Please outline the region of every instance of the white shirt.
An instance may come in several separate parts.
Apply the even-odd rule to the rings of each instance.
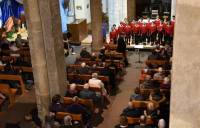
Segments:
[[[102,91],[105,95],[107,93],[106,88],[105,90],[104,85],[102,81],[98,79],[94,78],[89,79],[89,82],[88,82],[90,86],[95,87],[103,88],[102,89]]]

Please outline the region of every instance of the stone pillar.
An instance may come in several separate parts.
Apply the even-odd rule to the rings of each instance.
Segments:
[[[42,27],[39,10],[37,0],[24,0],[23,5],[24,3],[25,10],[26,20],[28,28],[29,36],[29,43],[31,55],[31,58],[33,70],[34,79],[36,88],[35,87],[37,106],[39,111],[39,115],[42,120],[44,120],[44,118],[48,111],[50,100],[48,75],[47,72],[47,64],[46,60],[44,43]]]
[[[44,42],[45,46],[46,62],[47,62],[48,74],[49,83],[50,95],[51,97],[56,94],[60,94],[64,95],[65,87],[64,85],[66,76],[65,71],[64,52],[64,48],[62,35],[61,26],[61,21],[59,5],[59,1],[57,0],[38,0],[40,12],[41,20],[42,25]]]
[[[170,122],[170,128],[198,128],[200,125],[200,120],[199,116],[200,110],[200,85],[199,87],[200,79],[200,53],[199,48],[200,50],[200,42],[199,38],[200,32],[200,22],[199,24],[200,16],[199,12],[200,8],[200,0],[194,0],[190,1],[186,0],[177,0],[177,5],[175,29],[174,47],[172,77],[171,101]]]
[[[127,17],[129,21],[132,21],[136,16],[136,0],[127,0]]]
[[[29,40],[33,72],[36,89],[36,96],[39,113],[40,118],[44,121],[44,118],[48,111],[50,100],[54,94],[64,94],[65,89],[64,88],[64,84],[66,75],[65,73],[64,52],[62,40],[61,26],[59,10],[59,1],[51,0],[24,0],[24,4],[27,23],[29,35]]]
[[[103,42],[102,27],[102,5],[101,0],[90,0],[91,10],[91,16],[92,32],[92,51],[99,51],[102,46],[103,46]]]
[[[176,15],[176,1],[178,0],[171,0],[171,20],[172,18],[172,17]]]

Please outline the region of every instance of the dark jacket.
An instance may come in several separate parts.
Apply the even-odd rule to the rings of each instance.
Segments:
[[[124,109],[122,113],[123,116],[134,117],[139,117],[143,114],[143,110],[134,108],[132,109],[131,109],[127,107],[127,108]]]
[[[121,53],[125,53],[126,49],[126,44],[123,37],[119,37],[118,39],[117,52]]]

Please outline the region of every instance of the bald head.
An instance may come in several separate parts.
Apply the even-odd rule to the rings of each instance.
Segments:
[[[165,128],[166,127],[166,123],[164,119],[160,119],[158,123],[158,128]]]
[[[81,66],[83,69],[86,65],[86,63],[84,61],[82,64],[81,62]]]
[[[132,102],[128,102],[128,108],[132,109],[133,107],[133,106]]]
[[[74,83],[73,82],[70,86],[70,90],[75,90],[76,88],[76,84]]]
[[[98,74],[96,73],[92,73],[92,78],[98,78]]]
[[[89,88],[89,84],[87,83],[85,84],[84,84],[83,88],[88,90]]]

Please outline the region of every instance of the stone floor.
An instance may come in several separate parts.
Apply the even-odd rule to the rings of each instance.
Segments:
[[[113,128],[119,121],[119,116],[121,113],[124,107],[126,107],[127,103],[128,103],[129,97],[133,91],[133,90],[137,85],[138,87],[138,82],[140,71],[143,66],[143,64],[134,63],[138,60],[138,55],[133,51],[129,51],[128,54],[129,63],[131,64],[126,70],[127,74],[124,76],[124,80],[120,83],[119,88],[118,94],[115,96],[111,96],[111,103],[109,109],[105,110],[102,115],[103,119],[97,127],[98,128]],[[31,123],[24,121],[24,115],[28,113],[32,108],[36,106],[35,101],[34,89],[22,96],[17,98],[17,100],[14,106],[7,112],[1,115],[0,116],[0,128],[2,128],[6,121],[7,122],[15,122],[13,123],[21,122],[21,127],[24,128],[30,128],[29,124]],[[76,46],[75,49],[76,55],[69,55],[66,59],[65,61],[69,64],[73,63],[75,59],[79,54],[79,52],[81,48],[81,46]],[[141,52],[141,59],[142,61],[146,60],[147,56],[150,52]],[[90,52],[90,48],[88,45],[87,47]]]

